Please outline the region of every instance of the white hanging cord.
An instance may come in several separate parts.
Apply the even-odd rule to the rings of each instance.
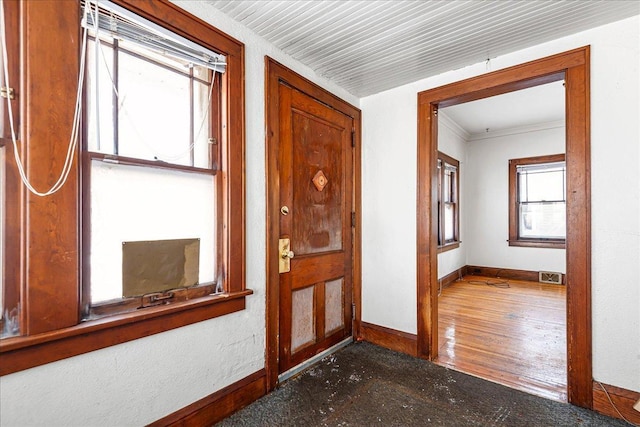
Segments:
[[[7,97],[8,115],[15,158],[20,177],[26,188],[32,193],[37,196],[44,197],[54,194],[64,186],[72,169],[73,157],[78,140],[78,131],[80,127],[80,119],[82,108],[82,90],[84,79],[84,70],[86,51],[87,32],[84,28],[82,35],[82,50],[74,115],[71,134],[65,161],[58,179],[49,190],[42,192],[38,191],[33,187],[25,173],[23,164],[19,154],[11,104],[9,97]],[[5,83],[7,87],[10,87],[8,65],[8,59],[6,37],[6,29],[4,11],[4,0],[0,0],[0,22],[2,25],[3,36],[2,51],[4,67]]]

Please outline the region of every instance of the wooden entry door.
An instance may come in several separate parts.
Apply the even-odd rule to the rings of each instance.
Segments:
[[[283,83],[279,83],[279,194],[280,208],[279,217],[280,239],[290,239],[290,271],[279,274],[279,373],[284,372],[351,335],[352,271],[352,226],[353,181],[352,136],[354,126],[352,118]]]

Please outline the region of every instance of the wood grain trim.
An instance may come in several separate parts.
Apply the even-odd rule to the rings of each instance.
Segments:
[[[438,106],[434,103],[419,102],[418,109],[417,186],[417,299],[417,321],[418,357],[433,360],[437,358],[438,340],[437,257],[438,229],[437,208],[437,155],[438,121],[437,116]],[[420,93],[419,100],[423,98]]]
[[[337,279],[346,275],[345,267],[349,267],[344,265],[344,254],[341,252],[334,252],[321,255],[311,258],[294,258],[291,262],[291,268],[299,271],[291,282],[291,289],[294,290],[314,284],[314,278],[321,277],[325,280],[330,280]]]
[[[150,424],[150,427],[178,426],[183,427],[192,426],[196,427],[215,424],[260,398],[266,394],[266,371],[262,369],[254,373],[177,411]]]
[[[80,33],[79,29],[80,13],[77,2],[50,1],[21,2],[21,74],[22,98],[20,102],[22,120],[20,132],[24,149],[22,159],[27,176],[34,188],[42,192],[48,190],[57,181],[67,154],[74,116],[74,107],[79,63]],[[21,296],[23,319],[21,333],[27,335],[39,334],[78,324],[79,278],[77,268],[80,262],[77,231],[79,222],[78,195],[79,187],[78,160],[75,156],[65,185],[56,193],[46,197],[36,196],[30,192],[25,192],[22,209],[23,224],[21,265],[23,269]],[[52,31],[43,31],[43,27],[57,29]],[[56,26],[47,25],[56,21]],[[55,114],[51,113],[55,105]]]
[[[64,329],[32,336],[3,339],[0,343],[0,355],[2,359],[0,366],[0,376],[9,374],[44,364],[64,359],[133,340],[143,336],[148,336],[197,322],[210,319],[245,309],[245,296],[253,292],[249,290],[232,295],[212,297],[164,306],[145,309],[144,314],[138,313],[121,315],[84,323]]]
[[[568,401],[573,404],[589,408],[592,406],[592,349],[591,262],[591,209],[590,104],[590,48],[585,46],[582,50],[583,63],[567,66],[565,76],[566,98],[566,122],[567,212],[566,259],[567,287],[567,323]]]
[[[11,132],[8,117],[8,111],[6,99],[1,98],[0,116],[2,133],[0,133],[0,147],[4,147],[5,153],[5,172],[4,181],[0,182],[0,186],[4,186],[5,200],[4,225],[0,225],[3,229],[4,241],[0,241],[3,246],[4,270],[0,272],[3,276],[4,283],[0,290],[2,293],[3,307],[9,314],[20,307],[20,285],[23,272],[20,261],[23,252],[21,236],[24,232],[23,222],[24,218],[21,213],[25,195],[13,153]],[[16,137],[20,140],[20,105],[19,101],[21,97],[20,78],[20,61],[12,59],[20,59],[20,3],[16,1],[5,1],[2,6],[4,7],[5,29],[8,62],[9,82],[14,90],[15,100],[11,103]],[[0,329],[5,330],[6,315],[0,319]],[[24,144],[20,144],[20,155],[24,157]],[[20,317],[24,312],[16,314],[21,325],[25,322]]]
[[[418,93],[417,242],[417,280],[418,356],[432,360],[437,357],[437,278],[434,273],[437,269],[437,233],[432,212],[436,212],[433,202],[436,163],[434,159],[437,152],[437,110],[442,107],[479,99],[564,79],[566,91],[566,153],[567,175],[567,232],[566,245],[567,271],[567,319],[568,399],[570,403],[588,408],[592,405],[591,261],[590,124],[590,47],[586,46],[562,53]]]
[[[360,329],[359,341],[365,341],[415,357],[417,356],[417,337],[416,335],[377,325],[365,322],[361,322]]]
[[[562,80],[566,69],[588,65],[588,56],[584,56],[588,46],[575,49],[490,73],[481,75],[428,90],[418,94],[419,103],[430,103],[435,100],[441,108],[497,95],[513,91]]]
[[[467,271],[468,266],[464,266],[448,274],[438,280],[440,285],[441,289],[447,288],[461,277],[463,277],[468,274]]]
[[[138,15],[164,27],[173,32],[221,54],[232,56],[243,56],[243,43],[214,27],[202,19],[190,14],[183,9],[167,0],[111,0]],[[216,40],[215,44],[210,43],[212,39]]]
[[[602,414],[616,418],[622,419],[621,415],[629,421],[640,426],[640,412],[636,411],[633,406],[640,398],[640,393],[622,388],[593,381],[593,410]],[[608,399],[603,387],[609,395]],[[611,401],[616,406],[613,408]]]
[[[466,274],[477,275],[488,277],[493,277],[507,279],[530,281],[535,282],[539,282],[539,272],[537,271],[523,270],[491,267],[468,265],[466,268]],[[564,284],[567,276],[563,273],[562,278]]]

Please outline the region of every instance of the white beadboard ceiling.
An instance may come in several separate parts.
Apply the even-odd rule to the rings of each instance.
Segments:
[[[363,97],[428,77],[476,63],[564,36],[640,14],[640,0],[586,0],[425,0],[421,1],[391,0],[378,1],[344,0],[286,1],[206,0],[206,2],[252,30],[294,58],[355,95]]]

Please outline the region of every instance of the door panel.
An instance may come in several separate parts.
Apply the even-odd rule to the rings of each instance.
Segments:
[[[341,279],[334,280],[325,282],[325,336],[344,327],[344,323],[343,306],[344,308],[343,290],[344,280]]]
[[[315,319],[313,307],[314,307],[314,287],[310,286],[305,288],[294,290],[292,293],[292,314],[291,350],[294,352],[310,344],[315,343],[316,336]]]
[[[307,114],[298,110],[292,110],[293,166],[293,195],[298,220],[292,223],[291,238],[295,242],[296,253],[301,256],[308,254],[317,254],[343,249],[342,228],[342,219],[345,200],[343,177],[344,169],[342,147],[342,134],[345,129],[337,128],[333,124]],[[315,176],[319,177],[318,186],[312,181]]]
[[[352,183],[352,155],[351,138],[353,123],[351,118],[284,84],[280,84],[280,130],[279,177],[281,206],[288,206],[288,213],[280,215],[280,238],[290,238],[290,249],[296,254],[291,260],[289,272],[280,274],[279,353],[279,371],[283,372],[351,335],[352,240],[351,217],[353,192]]]

